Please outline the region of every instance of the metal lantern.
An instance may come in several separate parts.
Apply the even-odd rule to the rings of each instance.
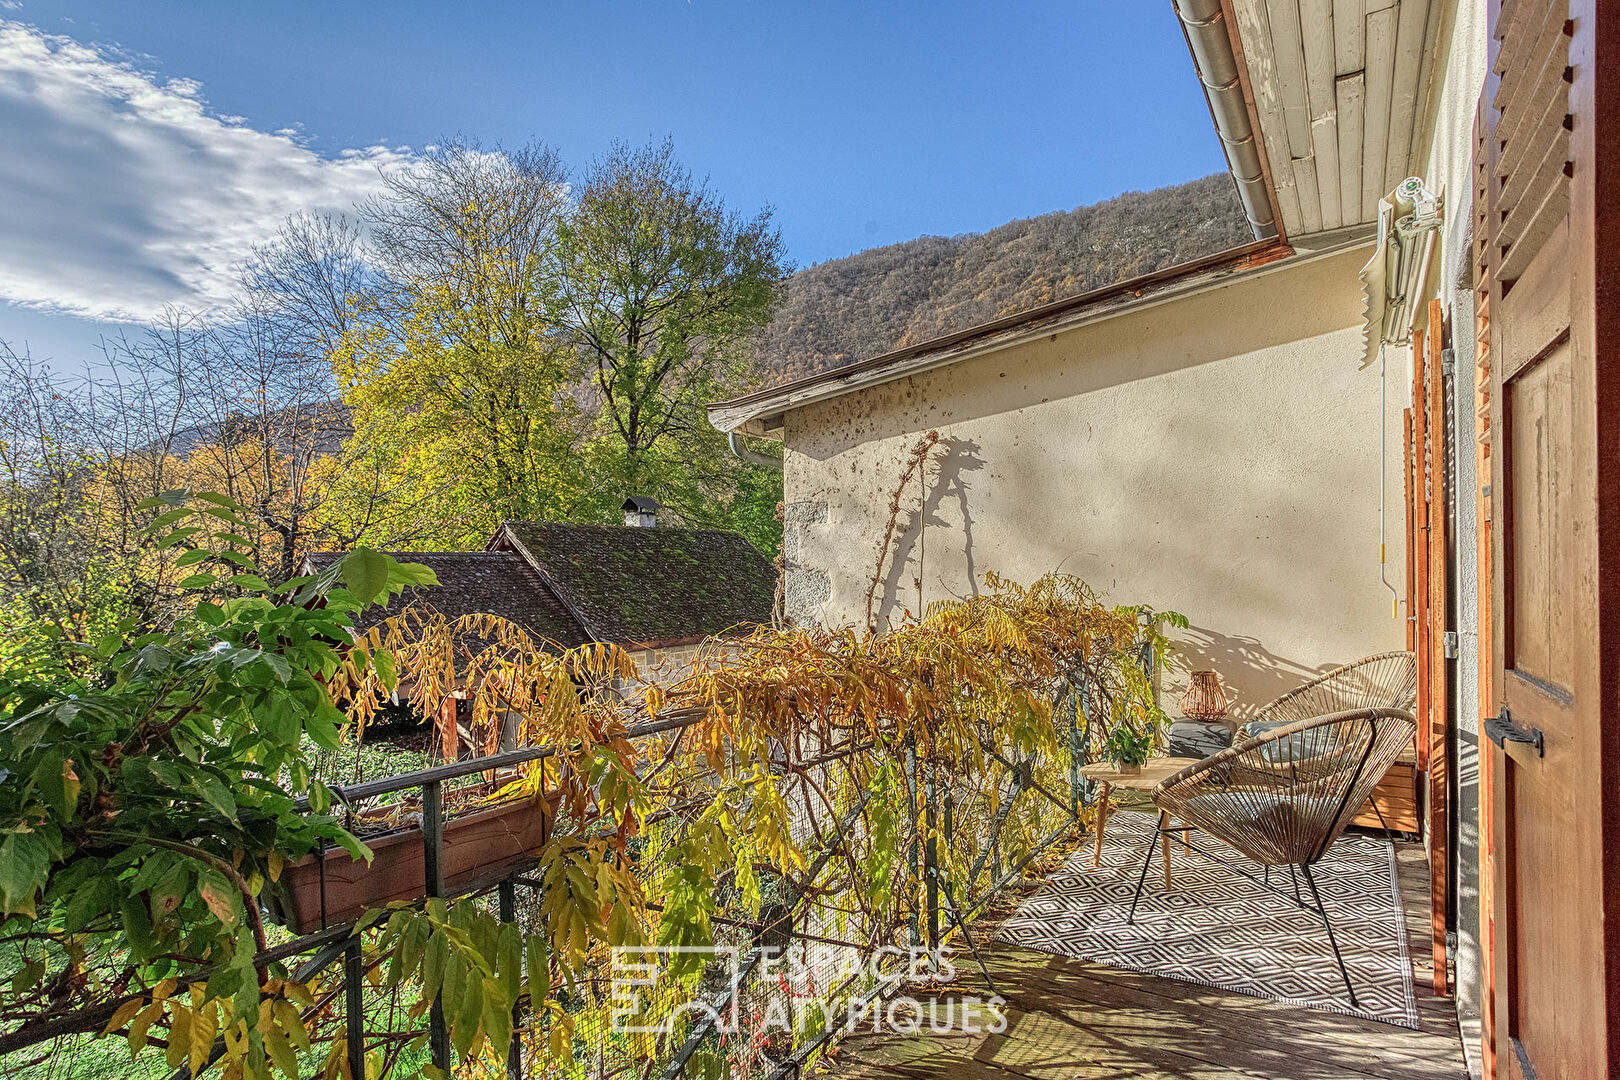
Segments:
[[[1227,716],[1227,702],[1216,672],[1212,670],[1192,671],[1189,686],[1180,703],[1181,714],[1189,719],[1206,720],[1219,720]]]

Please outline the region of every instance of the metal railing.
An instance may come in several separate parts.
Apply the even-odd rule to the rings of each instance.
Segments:
[[[953,883],[940,850],[940,837],[958,837],[962,821],[953,784],[934,762],[919,759],[913,747],[908,747],[905,778],[912,821],[922,821],[907,842],[909,879],[922,887],[922,905],[910,913],[909,936],[913,944],[935,950],[953,933],[959,934],[993,993],[996,987],[969,926],[976,915],[1034,862],[1075,829],[1095,797],[1094,785],[1080,774],[1088,753],[1096,747],[1093,717],[1097,704],[1082,675],[1060,684],[1054,698],[1053,720],[1067,745],[1063,769],[1053,770],[1050,762],[1018,761],[992,749],[987,755],[999,770],[995,783],[1007,786],[977,843],[978,852],[965,876]],[[741,965],[744,975],[716,999],[660,1071],[664,1080],[685,1077],[700,1048],[719,1037],[713,1017],[726,1013],[733,995],[746,993],[748,979],[759,971],[770,950],[756,945]],[[801,1041],[763,1073],[765,1080],[795,1078],[845,1027],[830,1015],[820,1031]],[[1003,851],[1002,831],[1011,816],[1033,803],[1043,807],[1048,830],[1021,852]],[[846,813],[804,879],[811,882],[860,822],[870,791]],[[880,1001],[887,987],[881,981],[869,987],[845,985],[857,1013]],[[828,941],[796,929],[800,912],[796,906],[789,920],[791,937]],[[1145,647],[1139,661],[1152,680],[1157,658]],[[861,943],[848,939],[838,943],[857,950]],[[1039,776],[1043,764],[1057,776]]]
[[[417,789],[421,792],[421,836],[424,868],[423,899],[450,899],[496,889],[499,921],[512,924],[516,919],[516,888],[538,863],[532,857],[505,866],[494,876],[466,880],[451,894],[447,892],[443,870],[445,823],[443,793],[445,783],[480,773],[492,774],[555,756],[557,747],[549,746],[510,750],[350,785],[328,785],[333,796],[350,809],[366,799]],[[352,1076],[365,1076],[364,972],[361,937],[349,922],[342,940],[325,943],[297,973],[302,982],[343,958],[346,1054]],[[441,992],[436,994],[429,1011],[429,1047],[433,1064],[448,1076],[453,1062]],[[672,732],[699,722],[703,714],[691,710],[630,728],[625,737],[635,740]],[[521,1079],[520,1006],[514,1006],[512,1043],[507,1058],[509,1080]],[[321,922],[326,920],[323,847],[315,856],[324,873],[321,882]],[[307,940],[323,937],[331,932],[326,926]],[[174,1080],[189,1080],[189,1073],[182,1068]],[[309,810],[307,797],[297,801],[299,810]]]
[[[1081,678],[1058,684],[1052,713],[1059,758],[1038,760],[987,747],[988,773],[966,780],[907,744],[900,776],[908,830],[896,841],[905,858],[894,874],[909,897],[902,925],[881,929],[932,951],[957,934],[989,982],[990,977],[970,925],[987,904],[1079,823],[1094,794],[1079,769],[1094,746],[1094,696]],[[727,1046],[713,1020],[744,998],[762,1001],[798,990],[760,978],[774,958],[793,947],[868,958],[874,950],[862,927],[835,933],[840,909],[824,896],[800,894],[760,916],[745,919],[728,910],[712,919],[746,946],[737,977],[711,1001],[706,1017],[660,1044],[659,1074],[668,1080],[690,1075],[695,1061],[724,1065],[741,1038]],[[515,749],[386,777],[328,786],[351,820],[362,802],[419,790],[423,877],[420,896],[452,902],[493,893],[500,923],[519,921],[519,889],[539,891],[538,856],[504,862],[487,873],[445,883],[445,786],[479,773],[492,774],[553,757],[555,746]],[[320,929],[271,948],[255,958],[262,964],[304,957],[293,976],[303,983],[339,964],[345,1058],[351,1076],[365,1076],[367,1041],[407,1037],[366,1023],[368,976],[362,934],[352,918],[327,926],[323,875]],[[816,843],[802,848],[808,862],[798,881],[814,887],[836,858],[852,858],[853,845],[869,835],[873,788],[855,794],[837,815],[806,812],[800,825]],[[748,1062],[748,1072],[776,1080],[798,1075],[844,1028],[838,1011],[824,1009],[820,1029],[796,1032],[790,1044]],[[821,1000],[838,1000],[858,1011],[881,1004],[886,984],[854,973],[818,988]],[[428,1009],[427,1046],[432,1063],[449,1075],[453,1062],[441,991]],[[779,764],[788,774],[824,770],[868,752],[874,744],[855,741],[803,761]],[[633,741],[672,734],[704,720],[703,710],[690,709],[633,727],[624,734]],[[523,1056],[523,1006],[515,1003],[507,1069],[508,1080],[521,1080]],[[223,1056],[223,1041],[216,1041],[200,1073]],[[36,1029],[22,1046],[54,1037],[48,1029]],[[1141,661],[1151,675],[1156,658],[1144,650]],[[650,1063],[637,1059],[636,1075],[649,1076]],[[95,1005],[110,1016],[123,1001]],[[190,1080],[191,1072],[182,1065],[171,1080]],[[666,806],[648,821],[682,812]],[[315,855],[324,875],[324,850]]]

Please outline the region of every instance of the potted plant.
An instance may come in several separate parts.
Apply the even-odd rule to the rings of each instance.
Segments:
[[[1154,741],[1150,733],[1138,731],[1129,725],[1121,722],[1111,730],[1104,745],[1104,753],[1122,775],[1137,775],[1151,756],[1154,748]]]

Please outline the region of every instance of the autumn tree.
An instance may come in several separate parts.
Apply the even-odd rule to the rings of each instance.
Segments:
[[[387,462],[389,492],[419,504],[441,544],[478,544],[502,518],[609,521],[626,494],[653,494],[686,522],[744,527],[757,542],[773,547],[778,479],[732,458],[704,415],[704,404],[738,386],[751,370],[741,343],[767,318],[781,272],[781,243],[767,212],[743,221],[675,161],[670,145],[615,149],[573,187],[557,155],[541,146],[505,152],[458,140],[430,152],[415,169],[386,177],[383,192],[363,208],[375,278],[333,359],[354,424],[353,443]]]
[[[578,445],[584,431],[569,383],[571,359],[547,312],[556,289],[554,252],[558,224],[567,202],[566,173],[553,152],[537,148],[506,154],[459,142],[433,151],[412,171],[387,177],[384,193],[366,207],[379,283],[333,356],[355,429],[352,444],[386,463],[388,499],[413,503],[439,543],[462,545],[482,542],[502,518],[566,519],[575,511],[585,482]]]
[[[424,285],[399,323],[376,323],[352,337],[334,358],[354,425],[352,451],[374,454],[386,477],[384,501],[412,505],[434,542],[458,546],[483,542],[500,520],[511,518],[551,520],[568,517],[583,483],[577,451],[576,411],[566,389],[566,361],[538,319],[507,315],[496,322],[481,308],[460,303],[449,285]],[[380,542],[390,542],[395,529],[373,529]],[[349,490],[349,477],[332,477],[340,493]]]
[[[376,292],[378,281],[370,263],[361,221],[336,213],[315,214],[303,212],[289,216],[269,242],[256,246],[242,273],[243,290],[255,315],[274,324],[286,346],[301,357],[324,364],[356,322],[361,305]]]
[[[150,500],[180,489],[216,491],[240,504],[253,561],[280,581],[292,576],[310,549],[351,547],[383,520],[376,456],[347,447],[348,424],[323,341],[349,302],[336,297],[353,283],[350,272],[334,272],[321,302],[318,275],[298,277],[299,266],[336,268],[342,234],[306,230],[296,221],[245,270],[239,302],[209,318],[169,309],[147,327],[102,340],[102,357],[82,375],[65,376],[0,342],[0,629],[15,642],[47,629],[58,639],[85,640],[127,618],[139,625],[161,625],[183,605],[190,570],[152,541]],[[345,477],[341,503],[328,476]],[[293,286],[301,282],[310,304],[299,303]]]
[[[43,634],[88,641],[106,631],[128,612],[130,565],[122,553],[108,549],[85,513],[87,480],[94,463],[78,436],[79,411],[62,380],[27,352],[0,341],[0,669],[40,642]]]

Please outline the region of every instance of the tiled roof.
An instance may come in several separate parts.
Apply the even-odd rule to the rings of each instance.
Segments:
[[[572,613],[597,640],[652,646],[699,640],[746,624],[770,622],[777,576],[771,564],[739,535],[723,531],[660,526],[650,528],[508,521],[492,541],[492,548],[512,546],[530,558]]]
[[[536,572],[516,553],[504,551],[472,552],[391,552],[398,561],[421,563],[433,570],[439,581],[438,587],[412,587],[391,603],[385,613],[393,616],[413,602],[428,604],[449,618],[484,613],[502,616],[535,634],[570,648],[590,640],[585,631]],[[318,571],[337,559],[337,553],[313,553],[307,561]],[[363,620],[367,626],[386,615],[373,608],[374,617]]]

